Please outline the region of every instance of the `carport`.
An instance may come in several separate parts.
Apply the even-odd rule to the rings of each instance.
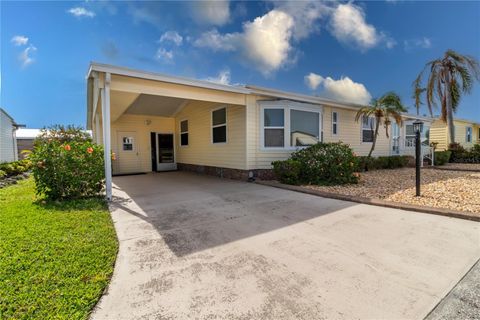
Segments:
[[[240,319],[423,319],[454,286],[480,257],[479,224],[472,221],[340,201],[255,184],[178,171],[132,176],[115,177],[114,198],[111,209],[120,244],[120,248],[111,285],[92,315],[92,319],[211,319],[215,318]]]

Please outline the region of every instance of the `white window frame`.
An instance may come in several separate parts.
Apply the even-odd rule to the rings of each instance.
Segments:
[[[228,140],[228,124],[227,126],[228,121],[228,117],[227,106],[224,105],[217,108],[211,110],[210,119],[211,124],[210,126],[211,144],[216,145],[222,145],[227,144]],[[225,142],[214,142],[213,139],[213,129],[219,127],[223,127],[221,126],[225,126],[225,132],[226,130],[225,138]],[[225,109],[225,123],[220,124],[216,125],[213,125],[213,114],[216,110],[217,111],[223,109]]]
[[[472,143],[473,139],[473,128],[471,126],[467,126],[465,130],[466,130],[465,138],[465,142],[468,143]],[[470,130],[470,135],[469,133]],[[468,139],[469,138],[471,139]]]
[[[338,136],[338,128],[339,116],[337,111],[332,111],[332,116],[331,114],[332,120],[332,135],[334,136]],[[334,113],[336,115],[336,119],[334,122]],[[334,132],[334,124],[336,127],[336,132]]]
[[[127,136],[121,135],[122,139],[122,147],[121,145],[122,150],[120,151],[125,152],[135,152],[136,147],[136,143],[134,137],[130,136]],[[130,144],[132,145],[132,149],[130,150],[126,150],[125,151],[124,146],[126,143],[124,141],[125,138],[131,139],[131,142],[126,144]]]
[[[189,119],[187,118],[179,121],[179,137],[178,139],[180,147],[188,147],[190,143],[189,130]],[[188,138],[188,144],[184,145],[182,143],[182,134],[187,134]],[[187,121],[187,131],[182,131],[182,125],[181,127],[182,122],[184,122]]]
[[[363,144],[372,144],[374,139],[375,139],[374,134],[375,136],[375,131],[376,121],[375,117],[370,116],[367,118],[372,119],[372,129],[371,127],[373,137],[372,141],[363,141],[363,131],[368,129],[363,127],[364,122],[363,121],[364,118],[368,116],[362,115],[361,121],[360,132],[360,143]],[[368,130],[370,130],[369,128]]]
[[[260,109],[260,150],[265,151],[291,151],[306,148],[309,146],[292,146],[291,143],[290,120],[290,111],[294,110],[318,113],[319,121],[319,142],[321,142],[322,136],[322,131],[323,107],[320,105],[308,104],[285,100],[281,100],[277,101],[259,101]],[[264,109],[284,109],[284,147],[265,147],[265,142]],[[280,129],[283,127],[267,127],[267,129]]]

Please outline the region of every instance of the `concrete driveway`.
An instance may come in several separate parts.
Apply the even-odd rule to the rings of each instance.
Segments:
[[[480,256],[480,223],[451,218],[339,201],[253,184],[179,172],[114,177],[115,188],[112,215],[120,242],[120,248],[113,278],[108,290],[93,313],[93,319],[344,319],[400,318],[423,319],[464,275]]]

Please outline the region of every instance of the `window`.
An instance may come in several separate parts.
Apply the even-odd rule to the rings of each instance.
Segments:
[[[336,112],[332,112],[332,133],[333,135],[337,135],[338,131],[338,113]]]
[[[472,127],[466,127],[466,141],[467,143],[471,143],[472,141]]]
[[[372,117],[363,116],[362,119],[362,142],[373,142],[374,134],[375,119]]]
[[[184,120],[180,122],[180,145],[183,146],[188,146],[189,142],[188,127],[188,120]]]
[[[133,137],[123,137],[122,140],[122,147],[123,151],[133,151],[133,145],[134,141]]]
[[[264,109],[264,147],[284,147],[284,133],[285,129],[284,127],[285,123],[284,114],[284,108],[279,108],[275,109]]]
[[[319,132],[319,112],[314,112],[291,109],[290,112],[290,130],[291,146],[308,146],[313,145],[319,142],[320,135]]]
[[[411,147],[415,146],[415,134],[413,126],[413,124],[407,124],[405,127],[405,146],[407,147]]]
[[[223,109],[219,109],[212,111],[212,142],[215,143],[226,143],[227,141],[227,136],[226,113],[226,108],[221,108]]]

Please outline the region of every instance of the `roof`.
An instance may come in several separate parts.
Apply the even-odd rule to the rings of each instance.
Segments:
[[[459,118],[454,118],[454,121],[459,121],[468,123],[473,124],[479,126],[480,126],[480,122],[476,122],[472,120]],[[434,120],[440,120],[442,119],[438,116],[434,117]]]
[[[19,139],[35,139],[41,133],[41,129],[31,129],[21,128],[16,131],[16,138]]]
[[[356,110],[364,106],[362,105],[349,102],[332,100],[321,97],[302,94],[251,85],[234,85],[220,84],[204,80],[200,80],[151,72],[138,70],[134,69],[95,62],[91,62],[86,76],[87,80],[92,78],[92,72],[102,72],[137,78],[164,82],[184,85],[235,93],[246,94],[252,94],[279,99],[285,99],[299,102],[303,102],[317,104],[325,104],[336,107]],[[409,114],[405,114],[405,118],[418,119],[426,121],[433,121],[431,118],[418,116]],[[90,128],[91,117],[90,110],[87,111],[87,128]],[[87,87],[90,91],[90,86]]]
[[[7,117],[11,119],[12,123],[13,126],[18,128],[21,127],[25,127],[25,125],[21,124],[17,124],[13,118],[13,117],[8,114],[5,109],[1,108],[0,107],[0,112],[4,113]]]

